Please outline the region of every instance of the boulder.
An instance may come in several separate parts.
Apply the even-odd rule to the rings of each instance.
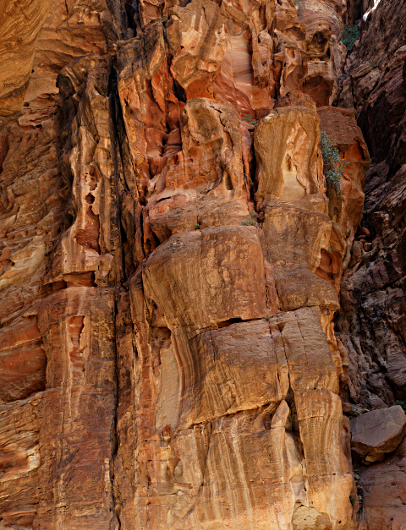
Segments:
[[[378,409],[359,416],[351,421],[351,429],[352,437],[351,444],[353,449],[362,457],[365,462],[373,462],[381,460],[385,454],[394,451],[398,446],[406,433],[406,416],[401,406],[397,405],[392,407],[383,409]]]

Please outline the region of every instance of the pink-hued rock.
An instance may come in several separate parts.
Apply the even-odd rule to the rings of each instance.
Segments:
[[[36,516],[38,499],[37,489],[39,484],[38,469],[40,464],[38,408],[41,401],[41,393],[31,395],[29,399],[25,399],[1,406],[0,417],[0,490],[1,522],[5,528],[32,528],[33,522]]]
[[[38,325],[36,315],[16,321],[13,326],[6,328],[0,335],[0,398],[2,403],[6,402],[11,402],[29,397],[32,394],[45,389],[46,365],[46,357],[42,337]]]

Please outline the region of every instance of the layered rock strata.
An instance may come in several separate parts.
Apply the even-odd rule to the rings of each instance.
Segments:
[[[227,529],[356,529],[357,520],[347,418],[343,417],[340,395],[348,384],[348,352],[335,334],[333,317],[339,308],[340,280],[351,258],[351,247],[362,215],[364,175],[370,161],[366,142],[351,110],[336,107],[346,50],[339,38],[346,14],[343,4],[304,0],[299,7],[287,0],[279,2],[194,1],[51,1],[35,10],[29,28],[22,23],[23,4],[4,13],[6,63],[0,74],[8,89],[0,92],[1,273],[0,384],[0,525],[6,529]],[[326,132],[346,162],[341,193],[327,198],[319,130]],[[23,49],[9,46],[16,38]]]

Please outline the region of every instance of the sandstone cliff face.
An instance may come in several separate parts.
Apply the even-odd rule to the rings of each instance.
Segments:
[[[375,156],[370,174],[378,179],[368,197],[367,212],[380,211],[383,195],[399,217],[399,229],[387,244],[400,245],[402,211],[386,185],[402,165],[403,141],[388,125],[386,142],[398,151],[388,162],[382,141],[373,140],[370,124],[380,119],[372,101],[387,101],[391,123],[398,125],[399,111],[390,102],[400,72],[399,53],[363,107],[358,127],[351,105],[362,101],[340,89],[347,52],[339,37],[348,14],[344,2],[308,0],[256,1],[51,0],[47,2],[14,3],[2,11],[0,49],[5,51],[0,71],[0,291],[0,529],[74,529],[348,530],[357,528],[359,507],[351,460],[349,420],[343,414],[341,398],[373,408],[361,359],[374,364],[367,339],[355,356],[351,340],[361,341],[359,300],[353,287],[359,239],[353,244],[363,213],[365,173],[369,166],[369,147]],[[319,131],[327,133],[345,161],[340,193],[327,196]],[[383,406],[403,397],[397,360],[404,354],[393,338],[384,338],[394,344],[390,367],[400,386],[383,383]],[[402,254],[389,251],[388,296],[396,301],[402,286]],[[401,470],[402,444],[390,464]],[[388,230],[378,216],[369,230]],[[377,483],[378,463],[365,479]],[[395,335],[402,319],[389,316]],[[336,319],[343,273],[342,311]],[[382,365],[372,367],[374,377],[380,377]],[[381,527],[369,516],[368,529]],[[378,247],[388,232],[377,232]]]

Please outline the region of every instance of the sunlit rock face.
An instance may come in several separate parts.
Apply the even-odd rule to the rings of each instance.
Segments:
[[[349,353],[334,331],[334,317],[340,306],[340,281],[352,258],[351,249],[363,212],[365,173],[369,164],[368,146],[351,110],[337,107],[346,50],[338,38],[347,16],[345,3],[317,1],[190,1],[53,0],[6,10],[1,22],[0,48],[7,50],[0,74],[6,90],[0,92],[0,479],[0,528],[47,530],[266,530],[356,530],[358,515],[347,418],[343,416],[341,397],[349,386]],[[320,145],[321,131],[326,132],[346,162],[339,196],[328,197]]]

